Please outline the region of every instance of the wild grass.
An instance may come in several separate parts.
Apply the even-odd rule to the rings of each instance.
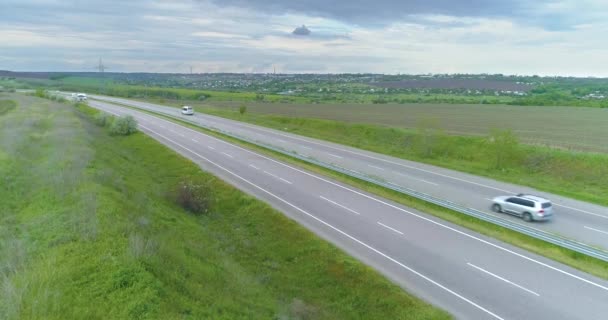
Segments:
[[[0,100],[0,115],[3,115],[7,113],[11,110],[15,109],[17,107],[17,103],[13,100]]]
[[[140,133],[127,136],[110,136],[108,128],[93,125],[95,111],[83,105],[75,107],[22,95],[17,109],[0,118],[0,233],[0,318],[7,319],[278,319],[446,319],[448,315],[408,294],[372,270],[306,230],[270,207],[223,182],[154,140]],[[192,215],[176,204],[173,193],[182,181],[206,182],[214,192],[207,215]]]

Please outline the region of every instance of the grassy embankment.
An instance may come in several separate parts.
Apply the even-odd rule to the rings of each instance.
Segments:
[[[223,139],[263,154],[271,156],[286,163],[294,164],[312,172],[318,173],[358,188],[404,205],[433,215],[483,234],[557,261],[601,278],[608,279],[608,264],[603,261],[566,249],[484,221],[441,207],[426,202],[380,186],[343,174],[270,150],[212,131],[202,128],[187,122],[151,112],[143,111],[181,124],[194,130],[200,131]]]
[[[0,115],[3,115],[12,110],[15,108],[16,108],[17,104],[14,100],[6,100],[2,99],[1,101],[0,99]]]
[[[315,236],[268,206],[224,183],[149,137],[138,133],[126,137],[109,135],[108,130],[92,124],[94,110],[84,107],[77,108],[46,100],[16,95],[19,107],[0,117],[0,170],[2,199],[0,206],[0,318],[5,319],[144,319],[149,318],[278,319],[443,319],[449,316],[411,296],[376,273]],[[212,200],[209,213],[201,215],[188,214],[172,200],[176,185],[186,180],[207,185]]]
[[[197,110],[210,114],[342,144],[406,159],[417,161],[513,183],[530,186],[542,190],[608,206],[608,155],[603,154],[576,152],[523,144],[507,132],[498,132],[488,137],[476,137],[456,136],[444,134],[434,123],[421,124],[417,130],[394,128],[377,125],[361,124],[327,120],[247,113],[241,114],[237,111],[205,107]]]

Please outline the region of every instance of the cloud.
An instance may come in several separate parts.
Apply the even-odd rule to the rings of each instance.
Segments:
[[[291,1],[277,0],[213,0],[217,5],[225,6],[248,7],[269,14],[297,13],[312,16],[319,16],[362,25],[384,25],[403,20],[406,16],[424,14],[440,14],[454,16],[496,16],[505,14],[506,12],[521,9],[523,0],[506,0],[500,1],[488,0],[377,0],[372,2],[359,0],[333,0],[330,4],[324,0]]]
[[[311,31],[304,25],[300,26],[302,27],[298,27],[293,30],[292,34],[297,35],[307,36],[311,34]]]
[[[92,71],[100,56],[112,71],[175,72],[188,72],[191,64],[197,72],[272,72],[273,66],[280,72],[333,72],[423,73],[432,72],[550,74],[608,76],[605,67],[608,45],[603,41],[608,25],[603,19],[608,13],[606,0],[498,1],[481,0],[377,1],[335,0],[329,5],[322,0],[296,1],[258,0],[173,0],[89,1],[65,0],[2,0],[0,6],[0,69],[42,71]],[[314,31],[306,36],[293,35],[294,27],[303,23]]]
[[[355,0],[332,0],[330,5],[326,0],[289,1],[281,0],[211,0],[219,6],[228,6],[250,8],[269,15],[277,15],[289,13],[328,18],[359,26],[372,27],[384,27],[390,24],[415,21],[417,16],[426,15],[461,17],[507,18],[553,30],[569,29],[576,25],[604,19],[608,11],[608,3],[604,0],[488,0],[377,0],[373,1]]]

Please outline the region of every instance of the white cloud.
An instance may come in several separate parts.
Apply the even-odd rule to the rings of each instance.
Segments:
[[[259,12],[249,8],[223,7],[205,2],[185,0],[169,2],[149,0],[139,0],[130,2],[113,1],[102,11],[94,11],[97,5],[80,6],[78,10],[66,10],[69,4],[57,1],[22,1],[11,3],[12,15],[0,12],[0,48],[3,58],[0,62],[0,69],[25,70],[62,70],[89,71],[100,55],[116,71],[185,72],[191,64],[200,72],[258,72],[271,71],[273,65],[286,72],[376,72],[387,73],[404,72],[419,73],[436,72],[546,74],[608,76],[608,70],[601,67],[608,63],[608,45],[602,40],[608,30],[608,24],[602,20],[589,18],[566,29],[551,29],[509,17],[472,17],[441,14],[417,14],[408,20],[370,27],[298,12]],[[544,4],[544,14],[566,14],[581,3],[567,0],[554,5]],[[303,24],[314,31],[308,38],[290,35],[294,28]],[[604,1],[588,1],[589,6],[600,12],[606,12]],[[40,59],[40,52],[45,52],[45,59]]]

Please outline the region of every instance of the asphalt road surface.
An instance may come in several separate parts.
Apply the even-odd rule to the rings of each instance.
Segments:
[[[377,270],[409,291],[462,319],[604,319],[608,313],[608,282],[539,256],[530,253],[414,210],[304,170],[149,114],[103,102],[91,101],[89,105],[115,115],[132,115],[137,119],[142,131],[240,189],[268,203],[309,229]]]
[[[593,246],[608,249],[608,208],[593,204],[575,200],[525,187],[424,164],[401,159],[289,133],[204,114],[197,113],[193,116],[181,116],[190,120],[234,134],[252,139],[325,162],[330,163],[374,177],[402,187],[408,188],[424,193],[493,215],[498,216],[548,232],[561,235]],[[541,196],[550,199],[554,204],[554,218],[550,221],[530,223],[523,222],[520,218],[490,211],[491,201],[494,196],[515,194],[527,193]],[[173,115],[181,115],[178,109],[165,106],[119,98],[94,96],[98,99],[117,102],[152,111]]]

